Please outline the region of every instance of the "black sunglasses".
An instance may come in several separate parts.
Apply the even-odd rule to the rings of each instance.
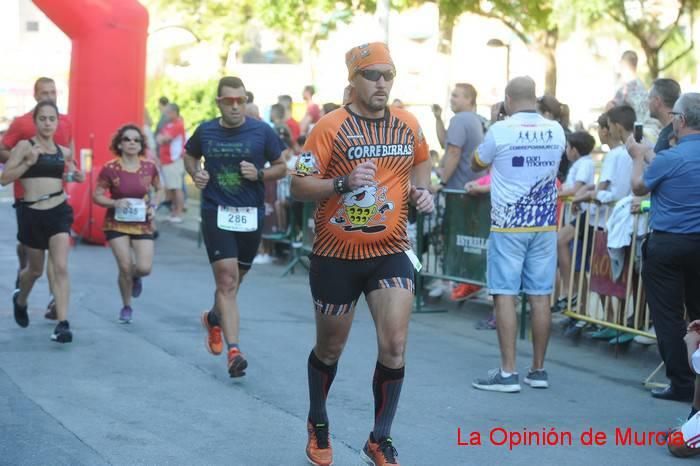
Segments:
[[[125,136],[124,135],[121,139],[121,142],[128,142],[139,143],[139,144],[143,141],[139,138],[135,138],[133,139],[129,137]]]
[[[396,74],[394,70],[389,70],[384,72],[377,70],[359,70],[358,73],[365,79],[370,81],[377,82],[382,76],[386,82],[391,81],[395,78]]]

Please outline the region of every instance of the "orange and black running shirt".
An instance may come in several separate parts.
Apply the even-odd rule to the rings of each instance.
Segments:
[[[421,129],[415,117],[405,110],[391,108],[386,110],[385,117],[378,119],[367,119],[352,113],[347,106],[325,115],[314,127],[305,144],[296,166],[295,176],[314,176],[324,179],[331,179],[341,176],[349,175],[356,166],[363,162],[374,161],[377,169],[375,178],[371,184],[342,195],[335,194],[329,198],[320,202],[315,214],[315,238],[312,252],[317,255],[342,259],[360,260],[404,252],[411,248],[406,232],[411,171],[413,166],[428,160],[428,147]]]

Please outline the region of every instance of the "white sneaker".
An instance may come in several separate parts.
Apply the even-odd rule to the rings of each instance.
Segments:
[[[652,345],[657,343],[657,339],[656,338],[652,338],[640,335],[638,335],[634,337],[634,341],[640,344],[647,345]],[[656,335],[655,330],[652,326],[649,330],[649,333]]]
[[[425,285],[425,289],[427,289],[431,290],[438,287],[443,287],[443,281],[439,279],[434,279],[429,282],[429,283]]]
[[[258,255],[254,258],[253,263],[254,264],[263,265],[267,264],[271,264],[273,262],[273,258],[270,255],[264,254],[260,255]]]
[[[441,283],[434,287],[429,290],[428,296],[431,298],[438,298],[442,297],[445,292],[449,291],[449,287],[445,285],[445,284],[441,282]]]

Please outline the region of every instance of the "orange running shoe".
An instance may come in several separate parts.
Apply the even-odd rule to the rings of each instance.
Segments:
[[[248,365],[247,361],[242,354],[238,348],[231,348],[228,352],[228,369],[230,377],[234,378],[236,377],[240,377],[245,375],[245,370]]]
[[[214,355],[220,355],[223,351],[222,331],[220,326],[210,326],[208,319],[208,315],[210,311],[203,311],[201,318],[202,325],[207,333],[205,340],[205,346],[210,353]]]
[[[456,285],[451,294],[451,300],[455,301],[468,298],[468,297],[482,289],[479,286],[471,284],[465,283]]]
[[[333,464],[332,453],[332,448],[330,444],[328,425],[326,424],[318,424],[314,426],[307,420],[308,441],[306,449],[306,453],[307,459],[311,465],[318,466],[329,466]]]
[[[393,446],[392,439],[389,437],[379,442],[375,442],[371,434],[360,454],[361,459],[368,465],[372,466],[399,465],[397,458],[398,454],[396,450]]]

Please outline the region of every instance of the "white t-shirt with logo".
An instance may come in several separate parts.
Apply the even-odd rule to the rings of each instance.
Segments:
[[[491,165],[491,230],[501,232],[531,232],[555,230],[557,225],[556,210],[557,195],[556,184],[556,176],[566,141],[563,129],[557,121],[548,120],[534,112],[519,112],[506,120],[497,122],[492,125],[475,153],[476,162],[483,167]]]

